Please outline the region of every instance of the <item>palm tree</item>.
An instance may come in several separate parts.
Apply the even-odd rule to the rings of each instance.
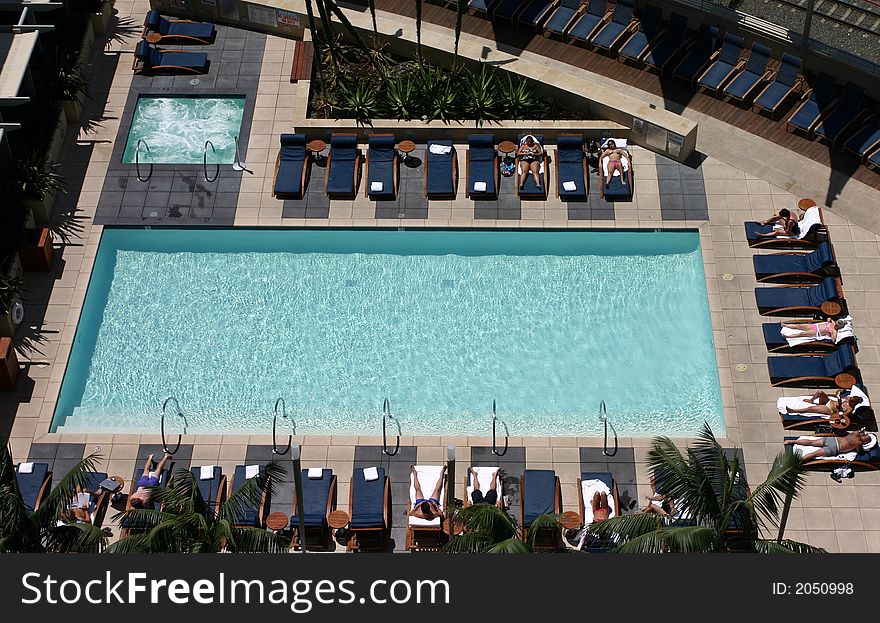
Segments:
[[[520,554],[533,552],[536,538],[542,531],[551,530],[559,531],[560,527],[556,515],[544,514],[533,521],[528,531],[526,540],[521,539],[521,528],[513,517],[506,511],[496,506],[488,504],[477,504],[469,506],[455,508],[449,515],[450,525],[463,526],[462,532],[452,537],[444,547],[445,551],[453,553],[511,553]]]
[[[85,553],[102,551],[106,545],[107,536],[102,529],[91,524],[70,521],[66,521],[66,512],[80,488],[85,485],[87,472],[93,471],[99,459],[98,455],[92,454],[82,460],[62,478],[43,499],[36,511],[30,512],[21,497],[11,453],[5,445],[0,451],[0,552],[27,553],[52,552],[65,553]]]
[[[420,65],[422,62],[421,35],[422,18],[423,0],[415,0],[416,22],[417,50],[417,60]]]
[[[776,457],[765,481],[750,491],[745,480],[737,454],[728,459],[707,423],[692,446],[683,455],[667,436],[654,439],[648,455],[648,466],[652,472],[657,491],[674,505],[674,516],[646,513],[615,517],[588,527],[588,531],[598,538],[619,543],[614,551],[623,553],[756,551],[766,553],[821,553],[825,551],[800,542],[785,540],[779,542],[761,538],[760,531],[777,527],[780,505],[787,496],[796,497],[804,486],[805,472],[801,460],[792,453],[781,453]]]
[[[205,502],[190,470],[178,470],[169,486],[150,488],[151,499],[161,510],[132,509],[116,515],[137,532],[112,544],[107,551],[115,553],[210,553],[222,551],[244,553],[277,553],[289,549],[289,539],[261,528],[236,527],[236,518],[243,516],[247,509],[257,507],[267,486],[270,497],[275,484],[285,476],[286,470],[276,461],[270,461],[259,475],[249,479],[223,502],[216,511]]]

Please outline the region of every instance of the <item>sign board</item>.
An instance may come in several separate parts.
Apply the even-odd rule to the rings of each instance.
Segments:
[[[633,117],[632,124],[632,132],[635,134],[640,134],[640,135],[645,133],[644,124],[644,120],[639,118]]]
[[[279,29],[290,31],[300,28],[300,19],[298,14],[294,12],[281,9],[276,9],[276,15],[277,25]]]
[[[646,143],[650,146],[662,150],[666,150],[667,132],[662,128],[647,121],[646,126]]]
[[[248,19],[251,23],[266,26],[273,28],[277,28],[276,12],[275,9],[269,9],[264,7],[248,4]]]
[[[672,132],[667,132],[667,146],[666,150],[671,156],[676,157],[680,155],[684,140],[684,137]]]

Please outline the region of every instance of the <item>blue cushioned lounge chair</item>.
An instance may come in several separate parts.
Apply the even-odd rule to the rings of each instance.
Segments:
[[[875,444],[870,450],[858,452],[854,460],[850,461],[834,458],[817,458],[809,460],[803,464],[806,469],[810,471],[816,471],[829,472],[841,467],[850,468],[857,472],[868,472],[880,470],[880,444]],[[784,445],[785,452],[793,452],[793,446],[789,445]],[[785,441],[798,439],[798,437],[791,436],[783,438]]]
[[[829,242],[823,242],[817,246],[815,250],[805,253],[792,251],[765,255],[754,255],[753,262],[757,281],[764,283],[786,283],[819,282],[827,276],[837,276],[839,273],[833,248]]]
[[[532,135],[538,144],[544,148],[542,156],[538,159],[539,165],[539,178],[541,182],[540,188],[537,186],[531,174],[528,175],[523,186],[519,187],[519,177],[521,167],[526,167],[528,163],[522,161],[518,155],[515,159],[516,183],[517,195],[521,197],[538,198],[545,198],[547,195],[547,181],[549,177],[549,163],[547,155],[547,151],[544,145],[544,137],[541,135]],[[517,145],[520,145],[526,134],[517,138]]]
[[[427,144],[424,172],[424,193],[429,199],[454,198],[457,189],[458,173],[458,165],[457,154],[452,140],[429,140]],[[447,153],[440,154],[430,151],[433,145],[450,149]]]
[[[216,32],[214,24],[182,19],[169,19],[162,17],[158,10],[153,9],[148,12],[145,19],[143,37],[151,43],[163,43],[209,45],[215,40]]]
[[[517,23],[520,24],[533,27],[537,30],[541,30],[544,23],[549,17],[555,8],[556,5],[554,0],[534,0],[527,4],[519,14],[517,18]]]
[[[625,35],[633,31],[631,27],[633,20],[633,14],[634,6],[631,0],[617,0],[613,11],[611,20],[593,37],[592,43],[596,48],[609,51],[615,48],[623,39]]]
[[[545,36],[555,35],[560,36],[567,32],[576,19],[584,10],[586,6],[582,0],[561,0],[555,11],[549,16],[544,25],[544,30]]]
[[[799,73],[801,62],[800,57],[785,53],[782,58],[773,80],[755,98],[753,104],[754,108],[768,112],[771,116],[775,116],[780,107],[803,82],[803,78]]]
[[[681,49],[686,45],[688,17],[673,12],[670,16],[668,23],[658,42],[650,47],[647,52],[642,55],[641,60],[646,66],[662,71],[669,62],[676,57]]]
[[[469,0],[467,11],[469,15],[475,15],[485,17],[489,12],[495,0]]]
[[[348,551],[359,551],[370,550],[381,551],[385,550],[388,539],[390,508],[390,484],[383,467],[377,467],[378,476],[377,480],[367,481],[364,476],[364,469],[356,468],[351,479],[350,496],[351,521],[349,525],[352,535],[348,543]]]
[[[840,344],[846,344],[852,347],[858,353],[855,337],[843,337],[836,343],[831,340],[816,340],[800,343],[791,347],[781,331],[782,327],[781,323],[763,323],[762,328],[766,347],[770,353],[779,354],[803,354],[822,355],[836,350]]]
[[[755,299],[760,314],[767,316],[796,316],[813,315],[820,316],[829,315],[822,311],[822,303],[831,302],[840,304],[845,314],[846,306],[844,299],[840,280],[833,277],[827,277],[815,286],[795,287],[785,286],[781,287],[755,288]]]
[[[468,151],[466,157],[467,178],[466,197],[492,197],[497,196],[500,180],[499,158],[496,150],[493,134],[476,134],[468,136]],[[475,184],[485,183],[485,190],[475,190]]]
[[[645,5],[637,24],[637,28],[619,49],[618,60],[626,60],[639,61],[642,57],[659,37],[661,32],[662,10],[659,6]]]
[[[768,367],[771,384],[776,387],[793,387],[832,388],[838,386],[835,379],[838,375],[845,374],[853,375],[858,383],[862,380],[858,369],[853,349],[847,345],[841,345],[836,351],[822,356],[784,356],[768,357]]]
[[[520,479],[521,505],[521,514],[520,521],[522,528],[522,537],[525,542],[532,539],[536,550],[553,550],[560,547],[559,531],[555,529],[539,530],[537,534],[530,535],[529,531],[532,524],[539,516],[546,514],[562,514],[562,503],[560,481],[553,470],[542,470],[526,469]]]
[[[21,463],[16,467],[16,476],[19,492],[27,510],[32,513],[39,508],[43,500],[51,490],[52,474],[47,463],[31,463],[32,467],[30,473],[21,473]]]
[[[587,11],[580,15],[576,22],[571,25],[567,33],[572,42],[580,41],[588,44],[597,31],[608,19],[608,0],[589,0]]]
[[[273,195],[280,199],[298,199],[303,197],[307,184],[311,161],[311,155],[306,146],[306,136],[302,134],[280,134],[280,148],[276,161],[275,176],[273,188]]]
[[[207,507],[211,509],[214,513],[218,512],[221,504],[226,500],[227,478],[223,473],[222,467],[214,465],[211,478],[201,478],[201,468],[196,467],[191,470],[192,476]]]
[[[819,222],[813,223],[804,235],[797,237],[762,237],[757,234],[772,232],[773,225],[764,225],[755,221],[744,222],[746,238],[750,247],[757,248],[802,249],[813,249],[821,243],[828,240],[828,232],[823,220],[821,208],[816,207],[812,208],[819,211]]]
[[[861,129],[854,134],[846,143],[844,148],[862,159],[866,159],[871,154],[878,149],[880,149],[880,117],[875,116],[866,121]]]
[[[726,32],[722,46],[710,59],[711,63],[707,69],[700,76],[697,81],[698,86],[704,88],[715,91],[720,89],[742,65],[740,58],[743,48],[743,38]]]
[[[625,172],[625,183],[623,173],[619,173],[614,174],[610,184],[606,185],[605,169],[607,157],[599,164],[597,171],[599,179],[599,184],[600,196],[607,200],[624,199],[633,195],[634,181],[634,166],[631,152],[626,149],[626,160],[628,160],[628,171]],[[602,149],[604,149],[605,144],[603,142]],[[619,140],[616,145],[620,146]]]
[[[781,405],[783,400],[795,401],[806,406],[806,401],[813,396],[804,396],[791,398],[781,398],[777,405],[783,426],[787,430],[828,430],[831,423],[831,416],[813,413],[788,413]],[[854,393],[863,397],[863,402],[856,406],[850,414],[848,423],[844,423],[844,430],[855,430],[864,427],[872,431],[878,430],[875,415],[868,398],[867,388],[859,383],[849,390],[843,390],[839,392],[840,397],[847,397]]]
[[[247,505],[235,516],[235,527],[243,527],[264,528],[268,513],[271,484],[267,477],[259,502],[255,505]],[[236,465],[231,486],[231,494],[235,494],[247,481],[247,465]],[[258,474],[262,474],[265,470],[265,465],[258,465]]]
[[[586,526],[593,522],[592,497],[596,491],[606,493],[611,511],[608,518],[621,515],[621,510],[616,482],[611,472],[583,472],[577,482],[578,496],[578,506],[581,524]],[[609,541],[600,540],[587,536],[579,545],[581,549],[593,553],[602,553],[614,548],[615,544]]]
[[[99,485],[110,477],[106,472],[85,472],[83,485],[79,489],[80,492],[88,492],[93,496],[94,508],[92,512],[92,524],[97,527],[101,527],[108,507],[110,502],[110,493]]]
[[[740,102],[745,102],[756,88],[763,82],[769,79],[772,74],[767,68],[771,52],[770,48],[756,42],[752,46],[751,51],[743,71],[735,76],[724,89],[724,94]]]
[[[842,95],[834,107],[832,112],[823,118],[814,126],[813,131],[815,135],[828,141],[834,145],[844,132],[857,120],[861,117],[860,110],[864,94],[864,88],[850,81],[846,86]]]
[[[308,469],[302,469],[302,480],[305,535],[302,539],[299,534],[299,524],[296,498],[294,496],[290,523],[293,530],[292,544],[296,547],[305,543],[306,548],[326,548],[330,540],[331,535],[328,520],[330,514],[336,507],[336,491],[337,479],[331,469],[326,468],[321,470],[320,478],[310,478]]]
[[[809,133],[818,122],[822,116],[830,112],[833,105],[833,94],[836,84],[835,78],[827,73],[819,72],[811,88],[806,91],[802,97],[802,102],[788,119],[786,128],[790,131],[798,130]]]
[[[396,142],[395,136],[391,134],[374,134],[369,137],[366,164],[365,196],[371,199],[392,199],[396,196],[398,185],[398,154],[395,148]]]
[[[678,63],[673,71],[674,76],[693,83],[708,63],[718,44],[718,28],[702,24],[693,43],[688,49],[683,59]]]
[[[357,134],[349,134],[335,133],[331,135],[330,150],[327,162],[327,170],[325,182],[327,195],[332,198],[337,197],[353,198],[356,194],[360,164],[360,153],[357,146]]]
[[[195,74],[202,74],[207,72],[209,64],[206,53],[197,53],[185,51],[165,50],[159,50],[153,47],[145,40],[141,40],[136,47],[132,69],[135,74],[150,73]]]
[[[557,141],[557,148],[555,158],[557,177],[557,196],[564,200],[584,200],[588,197],[589,187],[589,180],[586,157],[583,149],[584,143],[583,136],[579,134],[559,134]],[[566,185],[570,186],[572,182],[575,188],[570,190],[565,188]]]
[[[528,4],[532,3],[535,0],[498,0],[494,5],[492,12],[492,18],[493,20],[497,18],[514,21],[521,10]]]
[[[173,479],[173,469],[174,465],[173,460],[169,460],[164,469],[158,475],[158,487],[165,487],[169,486]],[[128,495],[126,499],[126,503],[125,512],[135,508],[131,504],[131,495],[135,492],[138,479],[143,475],[143,470],[140,466],[135,469],[131,482]],[[135,528],[132,520],[123,516],[120,522],[120,537],[124,537],[134,533],[144,532],[142,527]],[[145,508],[155,510],[157,506],[152,499]],[[154,470],[158,463],[154,460],[150,470]]]

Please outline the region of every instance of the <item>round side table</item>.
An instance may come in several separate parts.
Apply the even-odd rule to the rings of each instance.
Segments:
[[[266,524],[267,528],[277,533],[283,531],[288,525],[289,519],[286,513],[276,511],[271,513],[267,518]]]
[[[316,163],[319,163],[323,161],[322,153],[326,148],[326,142],[322,140],[318,139],[314,139],[307,144],[307,148],[312,154]]]
[[[403,162],[407,162],[410,157],[411,152],[415,150],[416,146],[414,142],[410,140],[404,140],[399,143],[397,147],[398,151],[402,154],[402,158]]]
[[[571,511],[567,511],[560,516],[558,521],[562,527],[568,530],[578,530],[582,525],[579,513]]]
[[[818,204],[814,200],[807,198],[801,198],[798,203],[798,207],[801,211],[805,211],[811,208],[816,206]]]
[[[143,38],[150,44],[155,44],[160,42],[162,38],[161,34],[157,32],[151,32]]]
[[[842,373],[835,376],[834,380],[836,385],[840,388],[845,389],[849,389],[853,387],[856,383],[856,378],[852,374],[846,373]]]
[[[509,157],[511,153],[516,152],[516,145],[513,141],[506,140],[499,143],[498,150],[503,153],[505,157]]]
[[[831,301],[827,301],[822,303],[820,307],[821,311],[827,316],[832,317],[839,315],[842,311],[842,307],[839,303]]]
[[[342,510],[335,510],[328,515],[328,525],[335,530],[343,528],[349,524],[350,520],[348,513]]]

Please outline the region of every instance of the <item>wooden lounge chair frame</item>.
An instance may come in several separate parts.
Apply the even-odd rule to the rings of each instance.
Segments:
[[[453,189],[451,194],[435,195],[433,198],[439,199],[445,197],[453,198],[457,195],[458,177],[458,164],[457,151],[453,145],[452,169]],[[431,199],[428,195],[427,186],[429,171],[429,159],[427,153],[424,161],[423,184],[423,193],[425,197]]]
[[[776,283],[780,278],[786,281],[797,281],[798,283],[789,285],[796,285],[804,283],[820,283],[828,276],[840,277],[840,271],[833,245],[828,244],[831,250],[831,267],[836,268],[826,274],[819,275],[812,273],[790,272],[773,274],[762,277],[755,276],[758,283]],[[789,250],[766,255],[782,255],[786,256],[805,255],[816,251],[812,250],[803,251],[801,250]]]
[[[141,38],[153,44],[159,44],[165,41],[173,42],[183,40],[189,41],[196,45],[210,45],[214,42],[209,39],[187,35],[169,34],[163,35],[156,31],[152,31],[147,25],[145,19],[144,27]],[[185,19],[170,19],[163,17],[164,20],[170,23],[189,23],[198,24],[205,23],[200,21]],[[154,36],[148,38],[152,32]]]
[[[818,315],[825,315],[820,306],[788,306],[786,307],[774,308],[768,311],[763,311],[759,310],[760,315],[765,316],[775,316],[786,315],[790,312],[796,312],[795,315],[812,313]],[[840,277],[834,277],[837,294],[837,299],[841,306],[841,311],[845,313],[846,307],[842,284]],[[799,284],[786,284],[773,286],[777,288],[810,287]]]
[[[581,0],[578,8],[561,30],[560,36],[565,37],[568,31],[587,9],[588,5],[588,0]],[[550,20],[555,13],[561,6],[557,2],[555,11],[549,15],[543,27],[543,35],[546,39],[558,33],[554,33],[546,29],[546,22]]]
[[[291,546],[296,548],[305,545],[306,549],[326,549],[331,539],[331,530],[329,526],[329,515],[337,508],[337,475],[332,473],[324,519],[320,527],[305,527],[305,534],[301,537],[299,533],[298,522],[291,522]],[[294,491],[291,517],[297,516],[297,501],[296,494]]]
[[[399,156],[396,145],[392,148],[394,152],[393,161],[393,196],[397,198],[399,186]],[[364,186],[364,196],[369,199],[369,186],[370,182],[369,175],[370,160],[369,156],[370,150],[368,145],[366,150],[365,163],[365,170],[366,180]],[[372,134],[371,137],[394,137],[395,134],[385,133],[383,134]]]
[[[500,158],[497,151],[497,145],[495,145],[494,166],[495,194],[484,193],[486,194],[481,193],[480,196],[484,196],[489,197],[493,196],[497,197],[500,190]],[[470,198],[470,186],[470,169],[469,165],[470,161],[470,147],[469,145],[466,154],[466,183],[465,196]]]
[[[347,545],[347,551],[351,552],[366,551],[382,551],[386,549],[389,536],[390,524],[389,520],[390,494],[390,482],[387,474],[384,479],[383,510],[383,526],[376,528],[350,528],[351,536]],[[351,478],[349,493],[349,508],[353,510],[354,506],[354,477]],[[361,537],[369,537],[363,540],[369,542],[375,537],[375,546],[363,544]]]
[[[303,162],[303,167],[301,181],[301,191],[300,195],[284,193],[276,194],[275,190],[280,164],[281,149],[279,149],[276,159],[273,180],[273,185],[272,196],[281,199],[300,199],[305,194],[307,182],[313,160],[313,154],[306,148],[306,155]]]
[[[561,544],[561,531],[555,529],[551,530],[545,528],[535,535],[534,542],[534,551],[550,551],[558,549]],[[562,503],[560,479],[557,474],[554,477],[554,514],[561,514],[563,510]],[[528,542],[528,532],[530,528],[526,526],[524,514],[524,505],[520,504],[520,523],[522,536],[522,540]],[[525,500],[526,492],[524,474],[519,477],[520,483],[520,488],[521,500]]]
[[[333,133],[331,136],[331,148],[326,161],[326,172],[324,178],[324,186],[325,194],[332,199],[334,196],[343,197],[356,197],[357,195],[360,167],[361,154],[360,149],[356,147],[355,151],[353,187],[353,193],[344,195],[330,194],[327,189],[328,189],[329,180],[332,161],[332,138],[338,136],[357,136],[357,133]]]
[[[558,153],[558,146],[554,151],[554,162],[556,173],[556,196],[560,198],[560,191],[563,181],[560,176],[559,151]],[[583,174],[585,187],[584,192],[585,196],[589,197],[589,177],[586,153],[582,161]],[[562,137],[569,136],[583,138],[581,134],[560,134],[557,136]]]
[[[145,73],[154,72],[177,71],[184,73],[189,73],[195,75],[201,75],[207,72],[205,67],[195,68],[173,65],[149,65],[135,55],[132,67],[134,74],[139,75]],[[161,53],[180,53],[195,54],[191,50],[176,49],[172,50],[162,50]]]

